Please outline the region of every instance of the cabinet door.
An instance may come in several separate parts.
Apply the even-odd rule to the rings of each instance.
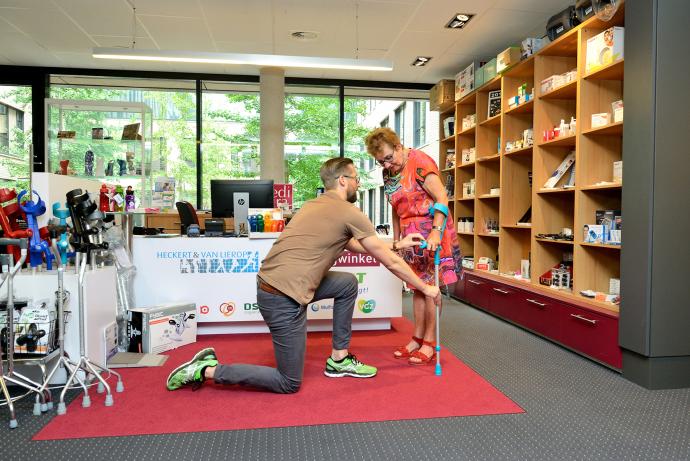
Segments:
[[[489,282],[477,277],[467,274],[466,278],[465,295],[468,302],[473,305],[481,308],[489,310],[490,304],[490,293]]]
[[[522,292],[521,301],[523,308],[523,313],[522,324],[527,328],[556,341],[560,341],[560,327],[559,323],[562,316],[559,312],[564,308],[558,303],[552,299],[526,292]]]
[[[517,323],[521,323],[522,311],[523,309],[521,305],[520,291],[509,286],[493,282],[490,287],[491,292],[490,310],[496,314]]]
[[[458,281],[456,282],[454,287],[453,296],[461,300],[466,301],[466,296],[465,292],[466,280],[467,275],[462,271],[459,275]]]
[[[585,354],[617,368],[622,368],[621,350],[618,344],[618,319],[569,305],[564,305],[561,315],[560,330],[560,341],[564,344]]]

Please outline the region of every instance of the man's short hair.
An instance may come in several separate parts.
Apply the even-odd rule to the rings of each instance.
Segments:
[[[326,190],[334,189],[337,180],[340,176],[349,173],[349,166],[354,164],[352,159],[344,157],[338,157],[336,158],[332,158],[323,163],[320,169],[320,176]]]
[[[381,152],[384,145],[387,145],[393,149],[402,144],[398,135],[391,129],[387,127],[382,127],[373,130],[365,137],[365,144],[368,152],[372,157]]]

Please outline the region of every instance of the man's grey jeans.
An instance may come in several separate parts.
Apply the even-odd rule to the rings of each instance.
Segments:
[[[278,393],[293,393],[298,391],[302,382],[306,345],[306,306],[298,303],[290,297],[269,293],[259,289],[257,283],[257,300],[260,312],[269,328],[272,337],[277,368],[247,364],[217,365],[214,376],[214,382],[221,384],[236,384],[259,388]],[[332,343],[335,350],[348,349],[351,337],[351,328],[354,305],[358,292],[357,279],[353,274],[333,271],[328,271],[315,293],[313,300],[334,298]]]

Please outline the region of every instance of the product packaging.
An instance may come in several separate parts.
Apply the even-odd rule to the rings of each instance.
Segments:
[[[430,110],[434,111],[438,111],[441,107],[445,106],[454,101],[455,93],[455,80],[440,80],[430,91]]]
[[[545,44],[547,40],[540,38],[525,38],[521,43],[521,48],[520,46],[521,54],[521,59],[525,59],[534,54],[542,48]]]
[[[591,73],[601,68],[609,65],[624,58],[624,27],[612,27],[587,40],[586,53],[586,73]]]
[[[501,73],[519,62],[521,58],[521,51],[520,47],[510,47],[498,54],[496,58],[496,69],[497,73]]]
[[[583,239],[585,243],[604,243],[604,225],[586,224],[584,226]]]
[[[613,173],[612,177],[614,182],[622,182],[622,175],[623,161],[617,161],[613,162]]]
[[[150,307],[136,308],[128,310],[128,332],[130,340],[129,352],[148,353],[156,354],[188,344],[196,342],[197,325],[196,318],[196,305],[192,303],[182,303],[178,304],[168,304]]]
[[[610,114],[606,113],[596,113],[591,115],[591,128],[595,128],[603,126],[608,125],[610,120]]]

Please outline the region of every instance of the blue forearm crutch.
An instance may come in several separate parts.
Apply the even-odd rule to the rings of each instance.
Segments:
[[[34,268],[42,265],[44,256],[46,262],[47,270],[52,270],[52,261],[55,257],[50,251],[47,242],[41,239],[37,221],[37,217],[45,213],[46,209],[45,203],[34,189],[33,193],[37,198],[36,202],[32,201],[31,193],[28,200],[22,203],[21,200],[27,194],[27,190],[22,190],[17,197],[17,202],[26,215],[27,221],[27,227],[33,231],[29,246],[30,266]]]
[[[439,279],[440,253],[443,234],[446,228],[447,219],[449,214],[449,209],[447,206],[436,202],[430,210],[430,214],[433,223],[434,214],[438,211],[444,215],[443,222],[441,228],[441,233],[439,246],[436,248],[434,257],[435,275],[435,285],[440,288]],[[440,309],[439,305],[436,305],[436,362],[435,373],[437,376],[441,376],[442,372],[440,361],[440,353],[441,349],[440,344]],[[424,249],[428,246],[426,240],[420,244],[420,248]]]

